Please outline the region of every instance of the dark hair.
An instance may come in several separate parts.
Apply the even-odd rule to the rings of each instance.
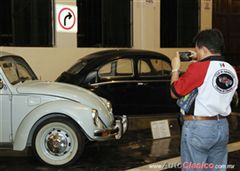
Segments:
[[[196,35],[194,39],[195,45],[199,48],[203,47],[204,46],[212,53],[223,53],[224,51],[225,46],[224,43],[224,39],[222,33],[217,29],[207,29],[209,30],[204,30],[200,32]]]

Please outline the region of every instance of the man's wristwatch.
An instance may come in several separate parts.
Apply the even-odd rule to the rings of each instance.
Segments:
[[[179,69],[172,69],[172,73],[175,72],[179,72]]]

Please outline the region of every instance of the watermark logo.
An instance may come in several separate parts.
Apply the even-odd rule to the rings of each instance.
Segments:
[[[182,168],[187,170],[188,169],[234,169],[235,165],[223,165],[211,163],[203,163],[205,162],[201,163],[185,162],[182,164]]]
[[[161,170],[168,169],[172,168],[170,169],[181,169],[182,167],[181,163],[174,163],[164,162],[166,163],[158,164],[150,164],[149,167],[151,169],[160,169]]]
[[[184,164],[178,163],[164,162],[166,163],[156,164],[151,164],[149,165],[149,169],[157,169],[161,170],[170,169],[184,169],[188,170],[197,169],[228,169],[234,169],[235,167],[235,165],[228,164],[228,165],[219,165],[212,163],[200,163],[186,162],[182,163]]]

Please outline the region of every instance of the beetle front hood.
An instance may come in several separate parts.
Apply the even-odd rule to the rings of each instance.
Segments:
[[[21,84],[18,85],[17,90],[18,93],[26,93],[47,95],[51,95],[60,97],[64,97],[69,98],[75,100],[82,96],[84,96],[84,98],[88,98],[93,96],[94,98],[98,98],[98,96],[91,92],[83,88],[76,86],[71,85],[69,84],[54,82],[48,81],[50,82],[40,81],[26,81],[25,83]]]
[[[100,97],[88,90],[80,87],[68,84],[56,82],[47,82],[36,80],[38,81],[27,81],[21,84],[18,84],[16,89],[18,93],[23,94],[35,94],[42,95],[53,96],[66,99],[75,101],[80,102],[80,103],[92,108],[97,109],[102,116],[104,120],[108,118],[105,118],[107,117],[102,115],[107,115],[109,112],[105,103]]]

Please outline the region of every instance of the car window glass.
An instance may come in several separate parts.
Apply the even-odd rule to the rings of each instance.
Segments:
[[[33,80],[37,79],[36,75],[34,73],[26,62],[26,61],[19,57],[14,57],[8,56],[6,57],[2,57],[0,60],[0,66],[5,74],[5,75],[10,83],[14,85],[20,82],[23,82],[27,80]]]
[[[111,69],[112,63],[109,63],[105,65],[99,70],[99,74],[102,76],[107,75],[109,76],[111,73]]]
[[[152,65],[157,72],[164,70],[167,71],[171,71],[171,67],[170,64],[165,61],[158,59],[152,59],[150,60],[152,64]]]
[[[116,64],[118,66],[116,66],[117,68],[116,73],[117,71],[117,75],[132,75],[133,73],[132,61],[129,59],[119,59]]]
[[[133,61],[130,59],[117,59],[119,60],[111,61],[111,62],[104,65],[100,68],[98,73],[100,78],[107,77],[117,77],[132,76],[133,74]]]
[[[19,78],[22,80],[31,80],[31,76],[25,67],[19,64],[16,64],[17,70],[18,70]]]
[[[141,75],[144,74],[151,73],[151,69],[147,63],[148,62],[143,61],[145,60],[140,60],[138,64],[138,70]]]
[[[171,72],[171,67],[169,63],[165,61],[160,59],[156,59],[146,58],[147,59],[143,59],[139,60],[138,65],[138,70],[139,76],[158,76],[156,77],[162,76],[160,77],[166,76],[170,76]]]
[[[10,62],[5,61],[3,62],[1,61],[0,63],[1,67],[8,79],[11,84],[15,84],[13,83],[18,82],[19,79],[18,76],[16,69],[14,66],[14,64]]]

